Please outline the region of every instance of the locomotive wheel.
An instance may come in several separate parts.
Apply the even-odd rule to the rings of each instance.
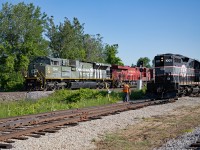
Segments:
[[[66,84],[64,88],[70,89],[71,87],[71,82],[65,82]]]
[[[119,82],[117,81],[116,80],[113,84],[115,88],[118,88],[119,86]]]
[[[50,88],[50,91],[55,91],[56,89],[56,87],[54,86]]]
[[[60,90],[61,88],[62,90],[65,89],[65,86],[61,86]]]
[[[105,84],[100,82],[99,84],[98,82],[98,88],[101,89],[105,88]]]
[[[47,91],[47,87],[45,86],[43,89],[43,91]]]
[[[111,83],[109,82],[107,82],[107,88],[111,88]]]

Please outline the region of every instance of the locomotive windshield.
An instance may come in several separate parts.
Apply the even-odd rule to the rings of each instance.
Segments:
[[[38,64],[50,64],[50,59],[46,57],[38,57],[31,63]]]

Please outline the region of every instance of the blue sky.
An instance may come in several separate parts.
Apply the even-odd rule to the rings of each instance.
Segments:
[[[92,35],[99,34],[103,37],[104,43],[113,44],[119,44],[118,55],[126,65],[136,64],[136,61],[141,57],[148,57],[152,60],[155,55],[163,53],[171,53],[180,54],[200,60],[200,0],[26,0],[25,3],[32,3],[37,6],[41,7],[42,12],[46,12],[48,16],[54,16],[56,24],[64,21],[64,16],[71,20],[75,17],[77,17],[81,23],[85,23],[85,33],[92,34]],[[16,4],[23,1],[19,0],[0,0],[1,3],[10,2]]]

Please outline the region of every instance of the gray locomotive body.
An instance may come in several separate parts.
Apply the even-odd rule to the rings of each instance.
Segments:
[[[111,84],[110,70],[111,64],[96,63],[84,62],[76,60],[64,59],[59,58],[43,57],[36,57],[30,64],[28,69],[28,73],[26,79],[26,89],[29,90],[52,90],[56,89],[69,88],[73,89],[78,88],[94,88],[98,87],[100,88],[102,87],[106,84],[104,83]]]
[[[186,95],[197,94],[200,92],[200,62],[196,60],[180,55],[174,54],[161,54],[163,55],[159,55],[155,56],[154,60],[155,66],[154,72],[155,74],[155,78],[154,82],[148,83],[147,86],[147,92],[154,96],[154,97],[161,98],[167,98],[174,97],[182,95]]]

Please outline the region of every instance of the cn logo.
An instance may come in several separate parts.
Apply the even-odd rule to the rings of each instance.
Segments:
[[[185,77],[187,73],[187,69],[185,65],[182,65],[180,75],[184,77]]]

